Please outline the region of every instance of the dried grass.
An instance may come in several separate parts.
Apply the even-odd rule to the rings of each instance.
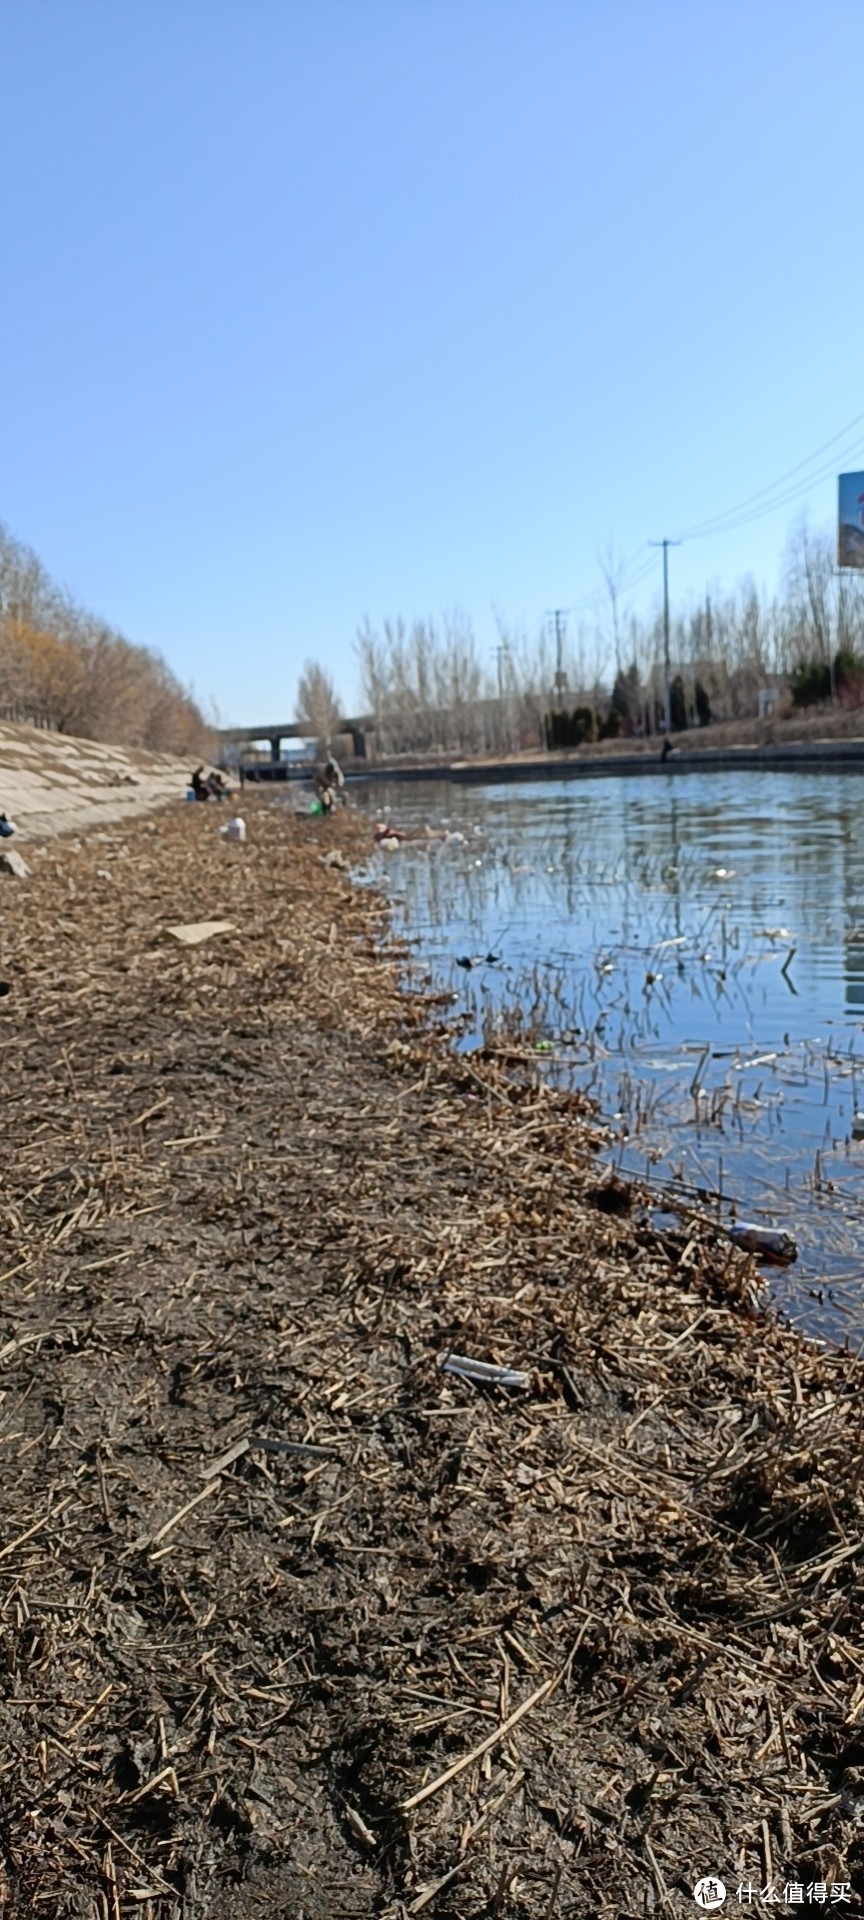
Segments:
[[[603,1190],[597,1118],[580,1098],[513,1081],[495,1060],[459,1060],[422,996],[400,994],[396,953],[381,954],[381,906],[319,860],[329,844],[351,851],[362,830],[348,817],[317,823],[247,795],[248,845],[224,846],[211,808],[187,808],[39,858],[31,882],[4,881],[0,1075],[5,1105],[0,1344],[2,1853],[8,1914],[188,1920],[350,1916],[690,1913],[696,1875],[855,1882],[862,1870],[864,1660],[861,1364],[842,1353],[819,1354],[757,1313],[753,1265],[699,1221],[663,1236]],[[448,1350],[529,1371],[528,1389],[481,1387],[439,1369]],[[209,917],[233,920],[240,932],[193,951],[163,939],[168,924]]]

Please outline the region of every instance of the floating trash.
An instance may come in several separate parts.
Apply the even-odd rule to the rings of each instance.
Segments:
[[[729,1236],[733,1243],[743,1251],[750,1252],[770,1264],[791,1265],[798,1259],[798,1245],[793,1235],[784,1229],[769,1229],[750,1223],[741,1223],[729,1228]]]

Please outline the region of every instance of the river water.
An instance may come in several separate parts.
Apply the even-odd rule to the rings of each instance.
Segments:
[[[864,1334],[864,1138],[864,1019],[864,785],[858,774],[742,772],[465,787],[437,782],[356,787],[357,802],[374,818],[423,836],[370,855],[365,876],[390,896],[395,929],[411,941],[416,965],[450,995],[456,1045],[469,1050],[504,1032],[515,1053],[557,1082],[586,1088],[596,1097],[611,1131],[610,1160],[649,1182],[661,1209],[678,1198],[728,1222],[735,1217],[793,1231],[801,1253],[795,1267],[765,1275],[785,1314],[812,1334],[860,1346]]]

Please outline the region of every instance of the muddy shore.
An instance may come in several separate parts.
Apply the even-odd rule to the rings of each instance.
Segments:
[[[756,1267],[697,1220],[661,1237],[602,1167],[602,1120],[579,1100],[506,1075],[498,1061],[452,1053],[443,1008],[421,990],[405,995],[381,906],[321,856],[366,844],[352,816],[318,822],[246,793],[247,846],[224,844],[219,809],[186,807],[27,853],[31,879],[0,878],[0,1082],[5,1120],[0,1208],[0,1659],[0,1892],[5,1920],[54,1915],[145,1920],[400,1920],[692,1914],[695,1880],[718,1873],[728,1888],[773,1889],[777,1908],[857,1911],[864,1872],[864,1523],[861,1362],[816,1351],[758,1313]],[[481,1385],[441,1370],[448,1352],[525,1371],[523,1386]],[[172,940],[170,925],[224,919],[237,929],[194,949]]]

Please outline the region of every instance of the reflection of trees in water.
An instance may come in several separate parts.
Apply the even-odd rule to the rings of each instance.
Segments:
[[[848,931],[843,946],[841,969],[845,977],[845,1004],[851,1008],[864,1007],[864,845],[861,834],[861,809],[848,801],[837,813],[837,831],[840,838],[842,899]]]

